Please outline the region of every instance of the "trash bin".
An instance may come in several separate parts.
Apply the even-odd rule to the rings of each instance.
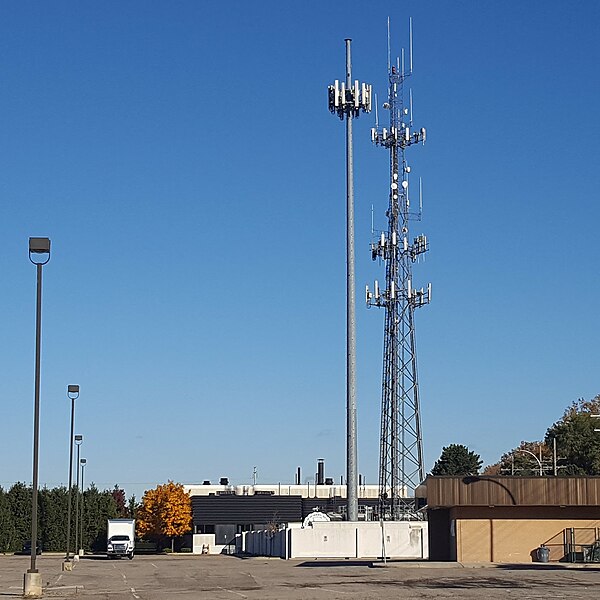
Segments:
[[[543,563],[548,563],[549,561],[550,551],[547,547],[543,546],[540,546],[537,550],[536,552],[537,556],[537,561]]]

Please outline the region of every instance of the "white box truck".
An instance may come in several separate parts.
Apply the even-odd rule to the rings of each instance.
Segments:
[[[125,556],[131,560],[134,556],[135,542],[135,519],[109,519],[107,529],[107,558],[118,558]]]

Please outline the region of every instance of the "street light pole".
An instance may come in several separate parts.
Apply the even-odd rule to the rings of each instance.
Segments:
[[[83,533],[83,525],[84,503],[84,471],[87,461],[85,458],[81,458],[80,462],[81,468],[81,486],[82,490],[81,501],[80,527],[80,535],[79,539],[81,548],[79,548],[79,556],[82,556],[84,554]]]
[[[79,435],[75,435],[75,443],[77,447],[76,467],[76,486],[75,509],[75,551],[77,551],[79,547],[79,542],[78,538],[79,526],[78,528],[79,518],[78,516],[79,512],[79,475],[80,453],[80,447],[83,441],[83,436],[78,434]],[[75,561],[79,557],[74,554]]]
[[[539,475],[543,477],[543,466],[541,460],[532,452],[527,450],[521,449],[515,449],[515,451],[523,452],[528,454],[532,456],[537,462],[539,466]]]
[[[24,576],[23,596],[31,598],[42,597],[42,578],[36,567],[37,543],[38,482],[39,460],[39,432],[41,353],[41,320],[42,298],[42,268],[50,259],[50,253],[51,243],[49,238],[39,238],[31,237],[29,241],[29,259],[36,267],[37,282],[36,303],[36,328],[34,413],[33,458],[31,545],[31,561],[30,568]],[[40,260],[33,259],[38,256]]]
[[[71,401],[71,418],[70,425],[69,448],[69,455],[68,500],[67,532],[66,547],[66,555],[65,562],[70,562],[70,546],[71,524],[72,502],[72,482],[73,460],[74,415],[75,411],[75,401],[79,396],[79,385],[68,385],[67,396]]]

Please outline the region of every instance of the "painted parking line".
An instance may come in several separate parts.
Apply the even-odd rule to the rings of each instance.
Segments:
[[[130,589],[133,596],[136,600],[139,600],[140,598],[140,596],[136,594],[136,592],[135,588],[131,587]]]

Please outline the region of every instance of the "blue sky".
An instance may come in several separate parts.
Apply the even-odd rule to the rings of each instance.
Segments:
[[[345,140],[343,123],[327,112],[326,86],[344,75],[344,37],[353,37],[354,76],[371,83],[381,99],[386,90],[386,18],[391,17],[394,55],[407,43],[409,14],[414,20],[414,124],[428,128],[428,142],[408,154],[415,175],[424,177],[425,212],[412,231],[427,233],[432,250],[414,270],[415,284],[433,283],[433,303],[416,314],[426,468],[430,469],[445,444],[465,443],[489,464],[522,440],[539,439],[573,399],[597,395],[598,255],[600,128],[597,27],[600,4],[531,2],[311,2],[3,2],[0,6],[0,164],[0,296],[3,308],[0,319],[0,437],[4,446],[0,485],[31,480],[34,344],[35,273],[26,256],[29,235],[50,236],[53,256],[44,273],[43,357],[40,482],[52,485],[67,481],[69,409],[65,387],[78,382],[77,431],[85,436],[86,478],[105,488],[117,483],[136,494],[165,480],[195,482],[227,476],[236,483],[248,482],[256,464],[260,482],[290,482],[300,464],[306,477],[315,472],[316,458],[325,457],[327,474],[339,480],[345,461]],[[378,465],[383,312],[362,305],[362,286],[385,276],[369,254],[372,205],[376,228],[384,228],[388,183],[388,155],[370,144],[371,115],[355,122],[356,253],[357,267],[359,470],[374,484]]]

